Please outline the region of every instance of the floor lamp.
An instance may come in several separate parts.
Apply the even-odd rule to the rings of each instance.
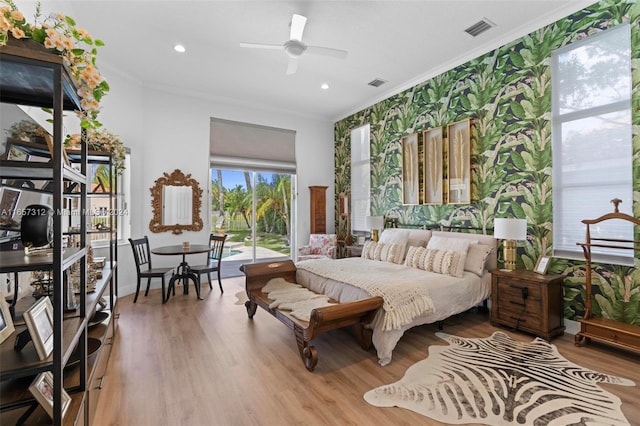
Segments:
[[[504,240],[504,268],[511,271],[516,269],[516,240],[525,240],[527,233],[527,224],[526,219],[500,218],[496,218],[494,221],[494,236],[495,238]]]
[[[365,216],[365,222],[368,229],[371,229],[371,236],[373,241],[378,241],[378,230],[384,228],[384,216]]]

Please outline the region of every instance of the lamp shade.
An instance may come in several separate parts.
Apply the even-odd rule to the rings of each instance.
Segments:
[[[513,240],[525,240],[527,233],[527,223],[526,219],[502,218],[496,218],[494,221],[494,237],[498,239]]]
[[[380,229],[384,228],[384,216],[366,216],[365,219],[365,223],[368,229]]]

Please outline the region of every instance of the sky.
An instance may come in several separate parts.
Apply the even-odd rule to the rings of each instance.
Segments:
[[[244,174],[245,173],[242,171],[226,170],[222,169],[222,178],[223,184],[226,189],[232,189],[239,185],[246,189]],[[216,169],[211,169],[211,179],[212,181],[217,179],[217,174]],[[268,179],[269,179],[272,173],[260,173]]]

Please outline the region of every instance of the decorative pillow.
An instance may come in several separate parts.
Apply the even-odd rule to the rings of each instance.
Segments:
[[[489,255],[492,251],[493,247],[481,244],[470,244],[468,250],[464,268],[465,271],[471,272],[481,277],[485,270],[486,261]]]
[[[405,245],[401,243],[393,243],[388,245],[389,248],[386,259],[387,262],[398,264],[402,264],[405,256]]]
[[[418,268],[419,261],[421,257],[425,255],[426,248],[420,247],[411,246],[409,247],[405,258],[404,265],[409,267]]]
[[[427,271],[454,276],[459,278],[463,276],[466,257],[466,253],[458,252],[460,251],[444,250],[426,249],[426,254],[423,261],[423,269]]]
[[[438,236],[432,236],[427,245],[427,249],[434,249],[460,252],[467,253],[470,244],[473,243],[477,244],[479,242],[476,240],[469,240],[461,238],[450,238]]]
[[[399,243],[386,244],[372,241],[367,241],[363,247],[361,257],[367,259],[401,264],[404,257],[404,250],[405,246],[403,244]]]
[[[361,254],[361,258],[369,259],[373,259],[375,248],[377,244],[373,241],[366,241],[363,247]]]

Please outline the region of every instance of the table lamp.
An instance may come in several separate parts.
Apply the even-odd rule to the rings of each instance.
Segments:
[[[371,229],[372,240],[378,242],[378,230],[384,228],[384,216],[366,216],[365,221],[367,228]]]
[[[494,221],[494,236],[495,238],[504,240],[504,268],[511,271],[516,269],[516,240],[525,240],[527,233],[527,224],[526,219],[502,218],[496,218]]]

